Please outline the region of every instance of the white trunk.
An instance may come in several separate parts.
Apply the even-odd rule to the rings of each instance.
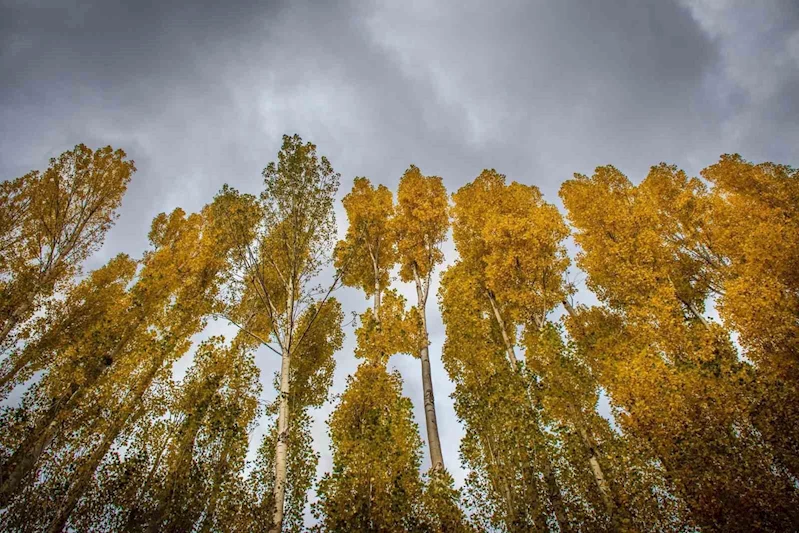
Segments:
[[[422,322],[422,338],[423,346],[420,351],[426,427],[431,460],[431,469],[444,469],[443,457],[438,430],[429,354],[428,346],[429,342],[429,336],[426,321],[426,288],[422,288],[422,284],[414,265],[414,276],[415,276],[419,310]]]
[[[516,367],[517,361],[515,350],[511,342],[507,332],[505,323],[502,317],[494,296],[490,291],[486,291],[497,323],[502,335],[508,357],[514,368]]]
[[[282,355],[280,386],[280,396],[278,416],[278,430],[275,457],[275,480],[273,492],[275,505],[271,532],[277,533],[281,531],[284,515],[285,496],[287,476],[288,442],[289,430],[290,357],[289,349],[284,347]]]
[[[372,259],[374,279],[374,298],[373,311],[377,322],[380,323],[379,313],[381,304],[381,298],[380,273],[377,258],[372,254],[370,249],[370,254]]]
[[[595,448],[592,441],[583,425],[581,420],[577,420],[578,430],[585,447],[589,454],[589,463],[597,486],[609,517],[614,517],[615,508],[611,491],[608,483],[601,468]]]

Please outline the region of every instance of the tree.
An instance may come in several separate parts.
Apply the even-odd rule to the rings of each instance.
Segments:
[[[441,357],[448,374],[455,384],[455,412],[467,431],[461,443],[461,458],[470,471],[466,481],[467,496],[476,510],[474,519],[481,528],[520,532],[545,529],[550,520],[565,521],[566,517],[560,489],[552,467],[547,473],[544,467],[553,464],[548,434],[543,431],[537,391],[531,388],[517,366],[508,361],[508,352],[496,322],[492,317],[482,284],[464,264],[460,260],[443,274],[439,296],[447,337]]]
[[[120,254],[82,281],[69,289],[63,301],[50,303],[46,312],[31,324],[32,335],[28,341],[10,352],[0,367],[0,395],[5,396],[14,386],[27,380],[36,372],[45,369],[54,364],[59,350],[73,349],[88,336],[96,337],[101,334],[101,329],[109,324],[114,314],[125,308],[127,297],[126,290],[136,271],[137,263],[126,255]]]
[[[795,236],[799,230],[799,172],[787,166],[770,163],[753,164],[736,155],[728,155],[702,171],[702,175],[713,187],[705,198],[703,216],[692,216],[696,230],[689,235],[703,235],[705,240],[692,239],[692,252],[705,260],[707,274],[717,280],[717,309],[725,324],[739,334],[738,339],[747,357],[756,367],[752,387],[752,416],[756,425],[794,477],[799,476],[799,409],[795,400],[799,391],[799,305],[799,277],[796,266],[799,262],[799,244]]]
[[[302,349],[308,333],[316,318],[314,313],[305,321],[299,319],[307,309],[320,311],[340,279],[340,271],[326,291],[313,286],[314,279],[329,262],[329,253],[335,233],[334,196],[338,188],[339,178],[326,158],[317,156],[315,144],[303,143],[299,136],[283,136],[283,145],[276,161],[264,168],[264,190],[258,200],[225,186],[217,198],[220,206],[237,206],[226,212],[228,228],[236,243],[233,255],[234,266],[231,279],[232,295],[227,316],[240,327],[258,337],[263,344],[281,356],[281,363],[277,437],[275,447],[274,515],[271,531],[279,531],[283,525],[291,415],[289,407],[292,359]]]
[[[212,310],[217,296],[221,271],[225,265],[225,239],[217,230],[210,210],[186,217],[181,209],[168,216],[162,214],[154,220],[150,237],[154,250],[146,255],[136,283],[111,314],[104,315],[102,322],[84,333],[76,344],[61,347],[46,377],[29,392],[34,407],[31,427],[27,427],[14,453],[4,464],[3,494],[21,504],[33,504],[32,495],[39,494],[48,497],[46,488],[70,479],[69,492],[54,495],[51,504],[55,517],[42,509],[40,517],[51,521],[49,528],[56,530],[64,525],[92,482],[94,474],[119,435],[143,414],[141,402],[155,382],[169,369],[169,364],[186,352],[191,343],[190,338],[204,327],[205,319]],[[90,439],[84,434],[91,428]],[[47,472],[34,477],[33,472]]]
[[[793,528],[796,495],[789,480],[775,469],[773,460],[748,420],[745,392],[738,384],[747,380],[745,366],[739,361],[724,329],[703,317],[704,303],[713,285],[713,278],[703,274],[704,258],[686,253],[680,237],[690,235],[691,227],[683,231],[679,223],[695,204],[691,194],[669,195],[668,183],[682,183],[682,191],[700,190],[700,184],[671,167],[660,165],[636,188],[614,167],[599,167],[591,178],[578,175],[560,189],[581,249],[577,262],[588,275],[588,284],[607,308],[584,316],[575,334],[587,343],[586,351],[595,354],[594,371],[614,402],[626,414],[619,419],[626,434],[649,444],[652,455],[659,462],[672,486],[690,508],[692,518],[702,527],[731,530],[746,524],[775,529]],[[665,208],[660,200],[665,197],[674,199]]]
[[[81,263],[102,245],[105,234],[115,219],[115,214],[135,167],[122,150],[114,150],[109,146],[94,151],[81,144],[51,160],[45,172],[33,171],[18,179],[4,184],[0,190],[0,212],[4,221],[0,224],[0,338],[0,346],[4,346],[13,330],[33,315],[46,298],[65,287],[79,271]]]
[[[432,469],[444,468],[437,423],[429,353],[429,340],[425,309],[435,266],[443,261],[441,246],[445,239],[449,224],[449,209],[447,195],[441,177],[424,176],[416,166],[411,165],[401,178],[397,193],[398,207],[392,226],[396,239],[400,268],[400,277],[402,281],[415,283],[418,301],[417,306],[420,319],[420,346],[419,355],[421,361],[425,416]]]
[[[366,295],[374,297],[373,308],[375,317],[380,316],[381,295],[389,283],[389,273],[396,263],[397,257],[396,247],[391,230],[391,223],[395,208],[391,191],[381,184],[375,189],[366,177],[356,177],[354,182],[352,191],[344,197],[343,204],[347,214],[349,223],[345,239],[337,243],[335,254],[337,268],[343,269],[347,266],[342,282],[346,285],[362,289]]]
[[[463,261],[462,267],[452,272],[473,276],[475,286],[480,288],[476,298],[490,304],[491,315],[500,333],[510,370],[518,375],[523,387],[531,418],[543,422],[537,393],[531,389],[534,378],[518,361],[515,350],[515,335],[518,324],[540,330],[544,328],[547,314],[563,299],[567,291],[563,281],[563,274],[569,262],[561,243],[568,233],[556,209],[544,202],[538,189],[514,183],[506,185],[504,176],[493,170],[486,170],[474,181],[453,194],[454,208],[453,238]],[[544,474],[549,502],[561,529],[568,527],[565,506],[550,454],[542,453],[538,459]]]
[[[418,507],[422,492],[422,484],[418,474],[421,458],[421,441],[413,419],[411,402],[401,394],[401,379],[397,372],[389,373],[383,364],[366,362],[360,365],[354,376],[350,377],[345,391],[329,422],[334,464],[332,472],[324,476],[319,485],[319,500],[314,507],[314,513],[321,519],[319,531],[411,531],[418,528]]]

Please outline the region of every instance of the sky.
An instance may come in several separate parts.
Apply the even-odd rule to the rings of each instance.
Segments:
[[[695,175],[724,153],[740,153],[745,159],[797,165],[799,161],[799,3],[795,0],[609,0],[377,1],[143,1],[0,0],[0,179],[9,179],[46,166],[48,159],[80,143],[125,149],[138,168],[104,247],[86,265],[94,269],[121,251],[138,257],[146,247],[149,222],[156,214],[174,209],[199,210],[226,182],[247,193],[261,190],[261,170],[277,156],[283,134],[296,133],[315,144],[342,176],[341,198],[357,175],[395,189],[402,172],[413,163],[426,174],[440,176],[451,193],[489,167],[513,180],[538,186],[547,200],[560,205],[557,188],[575,172],[590,174],[597,165],[613,164],[638,183],[651,166],[665,160]],[[452,409],[451,387],[440,361],[443,330],[432,287],[428,310],[436,403],[446,465],[460,485],[464,476],[457,457],[461,428]],[[412,399],[423,439],[425,435],[419,361],[402,355],[391,363],[404,375],[404,393]],[[314,435],[320,473],[331,469],[326,422],[334,403],[314,412]],[[333,394],[340,393],[357,364],[352,354],[354,335],[349,327],[344,348],[338,355]],[[279,362],[264,349],[258,355],[268,400],[275,397],[269,384]],[[347,311],[362,311],[369,304],[361,293],[346,288],[337,294]],[[347,218],[338,204],[339,232],[344,233]],[[445,244],[447,264],[457,259],[452,244]],[[208,332],[230,332],[230,328],[218,322]],[[414,291],[403,285],[402,291],[413,303]],[[576,300],[592,301],[584,289]]]

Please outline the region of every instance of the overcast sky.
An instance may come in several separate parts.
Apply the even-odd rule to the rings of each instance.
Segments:
[[[598,165],[612,163],[638,182],[650,166],[665,160],[695,174],[724,153],[738,152],[749,160],[797,164],[799,153],[799,2],[795,0],[716,0],[494,1],[211,2],[151,2],[0,0],[0,180],[45,167],[48,159],[81,142],[93,147],[109,144],[126,150],[139,169],[123,202],[120,219],[90,268],[122,251],[138,257],[145,248],[150,219],[177,206],[196,211],[226,182],[247,192],[260,190],[262,168],[277,155],[283,133],[296,133],[313,142],[342,175],[342,197],[358,174],[394,189],[402,172],[413,162],[427,174],[441,175],[451,193],[487,168],[495,168],[513,180],[539,186],[547,199],[558,204],[558,186],[575,172],[589,173]],[[458,448],[461,433],[449,396],[452,390],[439,360],[443,330],[434,298],[429,307],[435,392],[446,465],[461,483]],[[414,401],[421,434],[425,436],[418,360],[399,356],[394,363],[405,378],[405,393]],[[325,423],[332,406],[318,411],[314,431],[322,472],[331,467]],[[333,392],[340,392],[354,367],[352,330],[339,357]],[[361,294],[347,290],[339,294],[347,310],[361,311],[367,303]],[[267,385],[278,364],[266,351],[258,355]],[[347,223],[339,206],[340,231]],[[448,244],[447,261],[455,259]]]

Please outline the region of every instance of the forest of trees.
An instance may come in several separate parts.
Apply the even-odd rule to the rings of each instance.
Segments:
[[[358,176],[342,202],[348,219],[344,239],[338,241],[335,211],[340,177],[315,145],[286,135],[276,161],[265,166],[261,195],[246,194],[226,185],[199,213],[161,213],[150,223],[149,248],[138,257],[120,254],[90,273],[81,267],[103,244],[136,167],[121,149],[77,147],[51,160],[48,168],[0,183],[0,468],[0,531],[167,531],[472,532],[799,531],[799,172],[785,165],[752,162],[727,154],[693,178],[665,163],[632,181],[613,166],[598,167],[591,176],[576,175],[560,186],[563,213],[536,188],[487,169],[455,192],[411,164],[394,191]],[[328,419],[333,467],[318,480],[311,411],[331,401],[334,367],[348,328],[335,290],[346,284],[373,302],[355,323],[357,366]],[[440,311],[447,335],[440,358],[454,387],[454,409],[464,430],[459,450],[466,483],[457,488],[442,454],[436,414],[427,315]],[[388,365],[395,353],[419,358],[423,397],[404,397],[402,376]],[[577,305],[570,270],[578,267],[597,305]],[[282,362],[276,376],[261,376],[255,361],[266,352]],[[233,339],[201,334],[213,319],[232,325]],[[192,365],[180,380],[173,377],[173,364],[189,353]],[[442,247],[450,238],[458,252],[446,269]],[[425,441],[413,416],[413,405],[423,406]],[[416,300],[403,298],[396,281],[415,287]],[[599,396],[606,395],[613,417],[599,415]],[[431,468],[422,472],[423,442],[427,442]],[[264,387],[274,387],[273,403],[260,402]],[[266,428],[262,442],[250,443],[255,427]],[[566,251],[569,238],[577,245],[574,258]]]

